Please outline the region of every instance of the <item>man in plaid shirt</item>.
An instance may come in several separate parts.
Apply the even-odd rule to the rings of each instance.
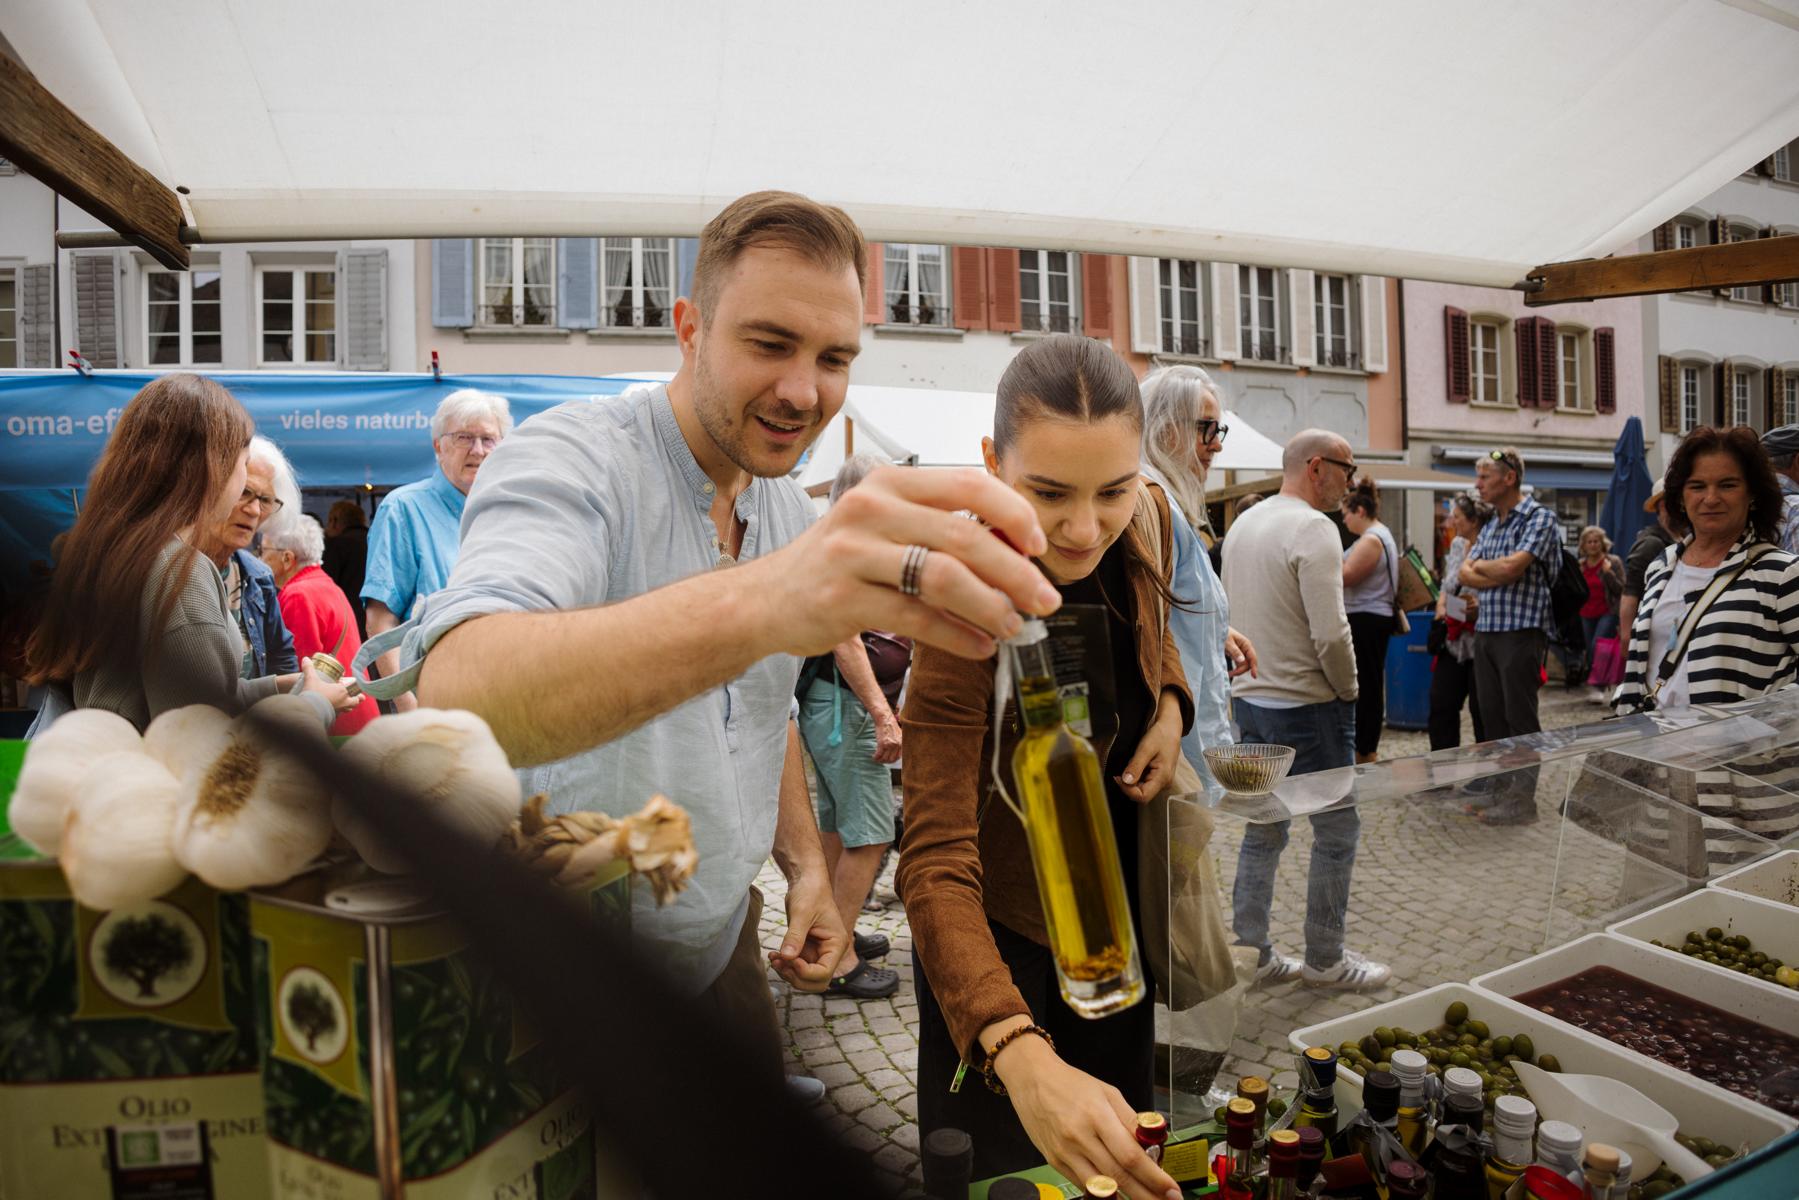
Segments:
[[[1496,514],[1482,529],[1459,573],[1460,583],[1478,590],[1474,664],[1475,686],[1489,737],[1494,739],[1539,732],[1538,696],[1551,616],[1550,584],[1561,563],[1562,531],[1554,512],[1521,493],[1525,470],[1521,454],[1511,447],[1494,450],[1477,464],[1476,489]],[[1523,824],[1535,821],[1535,767],[1513,773],[1505,789],[1476,814],[1488,824]]]

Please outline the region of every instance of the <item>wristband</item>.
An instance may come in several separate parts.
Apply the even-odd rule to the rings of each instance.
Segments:
[[[1042,1038],[1054,1052],[1055,1043],[1048,1031],[1039,1025],[1028,1024],[1013,1029],[1001,1037],[987,1054],[981,1069],[986,1086],[997,1095],[1003,1096],[1007,1095],[1007,1090],[996,1074],[995,1064],[998,1054],[1015,1039],[1025,1034],[1034,1034]]]

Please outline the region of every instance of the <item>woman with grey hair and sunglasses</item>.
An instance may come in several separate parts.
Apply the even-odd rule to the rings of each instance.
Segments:
[[[1178,604],[1170,609],[1170,623],[1193,694],[1195,713],[1192,727],[1182,740],[1183,753],[1211,791],[1219,788],[1205,763],[1202,748],[1234,743],[1230,712],[1230,680],[1243,672],[1256,673],[1256,652],[1248,640],[1229,627],[1228,600],[1195,526],[1210,528],[1205,509],[1205,477],[1228,432],[1217,391],[1207,373],[1198,367],[1181,365],[1154,370],[1142,383],[1144,475],[1162,486],[1174,502],[1170,507],[1175,560],[1171,578]]]

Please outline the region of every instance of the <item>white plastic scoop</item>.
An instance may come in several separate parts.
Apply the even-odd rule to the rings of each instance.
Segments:
[[[1675,1117],[1635,1088],[1605,1076],[1553,1073],[1519,1060],[1512,1065],[1543,1119],[1564,1121],[1580,1129],[1590,1143],[1596,1141],[1622,1148],[1631,1156],[1633,1178],[1645,1178],[1664,1162],[1689,1183],[1715,1170],[1701,1158],[1682,1147],[1673,1136],[1679,1126]]]

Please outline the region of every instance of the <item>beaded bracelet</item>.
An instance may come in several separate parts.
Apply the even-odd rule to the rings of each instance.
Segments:
[[[998,1080],[995,1067],[995,1062],[999,1053],[1015,1039],[1024,1034],[1034,1034],[1042,1038],[1053,1052],[1055,1045],[1053,1038],[1047,1030],[1037,1024],[1028,1024],[1013,1029],[1001,1037],[987,1054],[981,1069],[986,1086],[997,1095],[1003,1096],[1007,1095],[1007,1090],[1003,1083]]]

